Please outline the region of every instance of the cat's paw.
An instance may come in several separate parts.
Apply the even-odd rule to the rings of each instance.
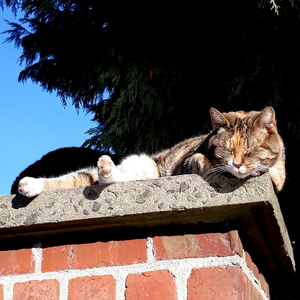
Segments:
[[[20,180],[18,188],[19,193],[29,198],[33,197],[40,194],[43,191],[44,187],[43,179],[34,178],[30,177],[24,177],[24,178]]]
[[[99,179],[104,182],[109,182],[109,181],[112,176],[112,170],[114,166],[114,164],[110,157],[106,155],[104,155],[99,158],[98,163],[99,175]]]

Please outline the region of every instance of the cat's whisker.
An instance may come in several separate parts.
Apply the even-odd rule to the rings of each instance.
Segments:
[[[214,165],[213,168],[212,168],[205,172],[202,176],[204,180],[208,180],[213,176],[215,176],[221,174],[225,172],[223,168],[225,166],[222,164],[217,164],[219,165]]]
[[[254,171],[267,172],[268,172],[271,167],[266,165],[258,164],[256,164],[254,168]]]

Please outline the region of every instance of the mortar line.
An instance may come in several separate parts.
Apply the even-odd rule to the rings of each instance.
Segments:
[[[43,253],[42,252],[42,246],[41,242],[37,242],[35,243],[34,244],[32,250],[33,261],[35,262],[34,272],[37,274],[41,274],[42,258]]]
[[[126,265],[118,265],[112,266],[98,267],[83,269],[69,269],[49,272],[39,273],[14,274],[7,276],[0,276],[0,284],[4,284],[7,280],[15,282],[24,282],[32,280],[37,280],[56,279],[55,275],[56,276],[64,276],[69,279],[77,277],[85,276],[115,274],[120,271],[127,270],[126,273],[131,274],[166,269],[171,269],[175,266],[191,266],[194,268],[219,267],[235,266],[239,265],[240,257],[237,255],[227,257],[217,257],[195,258],[190,258],[166,260],[157,261],[150,263],[145,263]]]
[[[183,267],[179,269],[173,267],[169,269],[169,270],[174,277],[176,289],[177,299],[180,300],[187,300],[188,291],[187,286],[187,281],[191,273],[192,268],[191,266],[189,267]]]
[[[3,291],[3,299],[6,300],[12,300],[13,298],[13,285],[15,285],[8,282],[5,286],[4,284]]]
[[[127,272],[116,272],[116,274],[113,274],[116,281],[116,299],[119,300],[125,300],[126,281],[128,274]]]
[[[152,263],[156,261],[155,254],[155,250],[153,240],[153,238],[149,237],[148,236],[146,240],[147,256],[147,263]]]
[[[68,300],[69,283],[69,278],[62,277],[62,278],[57,279],[59,282],[60,287],[59,296],[59,300]]]

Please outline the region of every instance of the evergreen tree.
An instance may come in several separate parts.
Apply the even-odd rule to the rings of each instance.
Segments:
[[[56,92],[65,105],[69,98],[77,108],[81,107],[94,113],[97,126],[89,131],[92,136],[84,145],[107,150],[112,149],[118,153],[145,151],[152,152],[199,133],[207,129],[209,107],[214,106],[223,111],[238,109],[259,109],[272,104],[279,113],[288,106],[292,113],[289,125],[294,131],[299,132],[299,123],[295,112],[299,111],[299,60],[298,55],[300,46],[296,34],[299,29],[298,10],[288,2],[279,8],[279,15],[275,14],[268,1],[225,1],[199,3],[195,0],[160,1],[155,0],[148,4],[137,0],[127,1],[112,0],[108,1],[86,0],[24,0],[2,1],[2,5],[9,5],[16,10],[19,6],[25,14],[19,23],[10,23],[7,41],[13,42],[24,51],[21,58],[24,68],[19,77],[20,81],[32,80],[48,91]],[[103,99],[104,90],[110,93],[108,99]]]

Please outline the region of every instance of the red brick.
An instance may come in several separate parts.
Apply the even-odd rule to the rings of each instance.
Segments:
[[[218,256],[222,257],[235,255],[239,250],[238,250],[240,243],[238,243],[239,239],[234,233],[228,232],[230,233],[218,233],[200,234],[198,235],[201,257]]]
[[[72,246],[68,245],[65,245],[61,246],[57,246],[45,248],[43,250],[42,271],[43,272],[55,271],[74,268],[73,267],[72,262]]]
[[[17,274],[30,273],[34,272],[34,263],[32,255],[32,250],[30,249],[20,249],[18,250],[17,250],[0,251],[0,274],[3,275]]]
[[[45,280],[41,281],[32,281],[20,283],[15,283],[14,288],[13,300],[42,300],[40,299],[47,300],[59,300],[59,284],[57,280]]]
[[[223,299],[238,300],[250,299],[253,300],[262,300],[262,297],[256,288],[248,278],[242,271],[241,269],[234,267],[222,268],[217,267],[213,268],[209,268],[193,269],[188,280],[188,300],[225,300]]]
[[[253,262],[251,257],[248,252],[245,252],[245,260],[248,268],[250,268],[254,276],[258,279],[259,279],[259,271],[257,267]]]
[[[245,260],[248,268],[252,270],[253,275],[259,280],[261,288],[262,288],[268,297],[270,297],[270,295],[269,286],[264,277],[259,271],[257,267],[253,262],[249,253],[245,251]]]
[[[82,244],[74,245],[73,248],[73,255],[74,253],[73,262],[74,268],[79,268],[79,269],[96,267],[99,266],[106,266],[111,265],[111,263],[109,257],[110,256],[109,249],[109,244],[110,242],[105,243],[101,242],[96,242],[98,243],[86,244]]]
[[[147,258],[146,241],[145,239],[138,239],[134,240],[116,241],[112,241],[105,243],[101,242],[93,244],[74,245],[73,248],[75,268],[88,268],[100,266],[118,265],[122,265],[139,263],[146,262]]]
[[[3,285],[0,285],[0,300],[4,300],[3,287]]]
[[[69,281],[69,295],[68,300],[80,300],[84,299],[93,300],[116,300],[116,283],[114,278],[110,275],[106,275],[104,276],[97,276],[74,278]]]
[[[126,282],[126,286],[125,297],[126,300],[148,300],[177,300],[176,292],[176,288],[173,276],[166,270],[162,270],[156,271],[147,272],[140,274],[132,274],[128,275]]]
[[[147,254],[146,239],[137,239],[133,240],[127,240],[116,242],[110,242],[110,246],[111,260],[112,261],[114,265],[122,265],[139,263],[143,263],[147,261]]]
[[[156,237],[153,239],[157,260],[170,259],[175,259],[196,257],[225,256],[230,256],[238,254],[242,257],[243,249],[237,231],[232,231],[228,233],[213,233],[193,235],[173,236],[168,236]]]
[[[245,253],[245,261],[248,268],[252,269],[252,265],[253,265],[252,259],[250,255],[246,250]]]
[[[156,259],[160,260],[167,259],[172,259],[192,257],[197,257],[199,254],[199,248],[197,235],[185,235],[181,236],[167,236],[157,237],[153,238],[156,256]]]
[[[134,240],[115,241],[105,242],[99,242],[87,244],[69,245],[45,248],[43,252],[42,271],[45,272],[68,269],[79,269],[113,265],[122,265],[146,262],[147,258],[146,241],[145,239],[138,239]]]
[[[266,281],[264,276],[262,276],[264,275],[260,273],[259,276],[260,285],[261,287],[264,291],[269,298],[270,296],[269,286],[268,283]]]
[[[231,247],[232,255],[237,254],[241,257],[245,256],[244,255],[244,251],[243,246],[241,241],[237,230],[233,230],[229,232],[228,231],[230,242]]]

